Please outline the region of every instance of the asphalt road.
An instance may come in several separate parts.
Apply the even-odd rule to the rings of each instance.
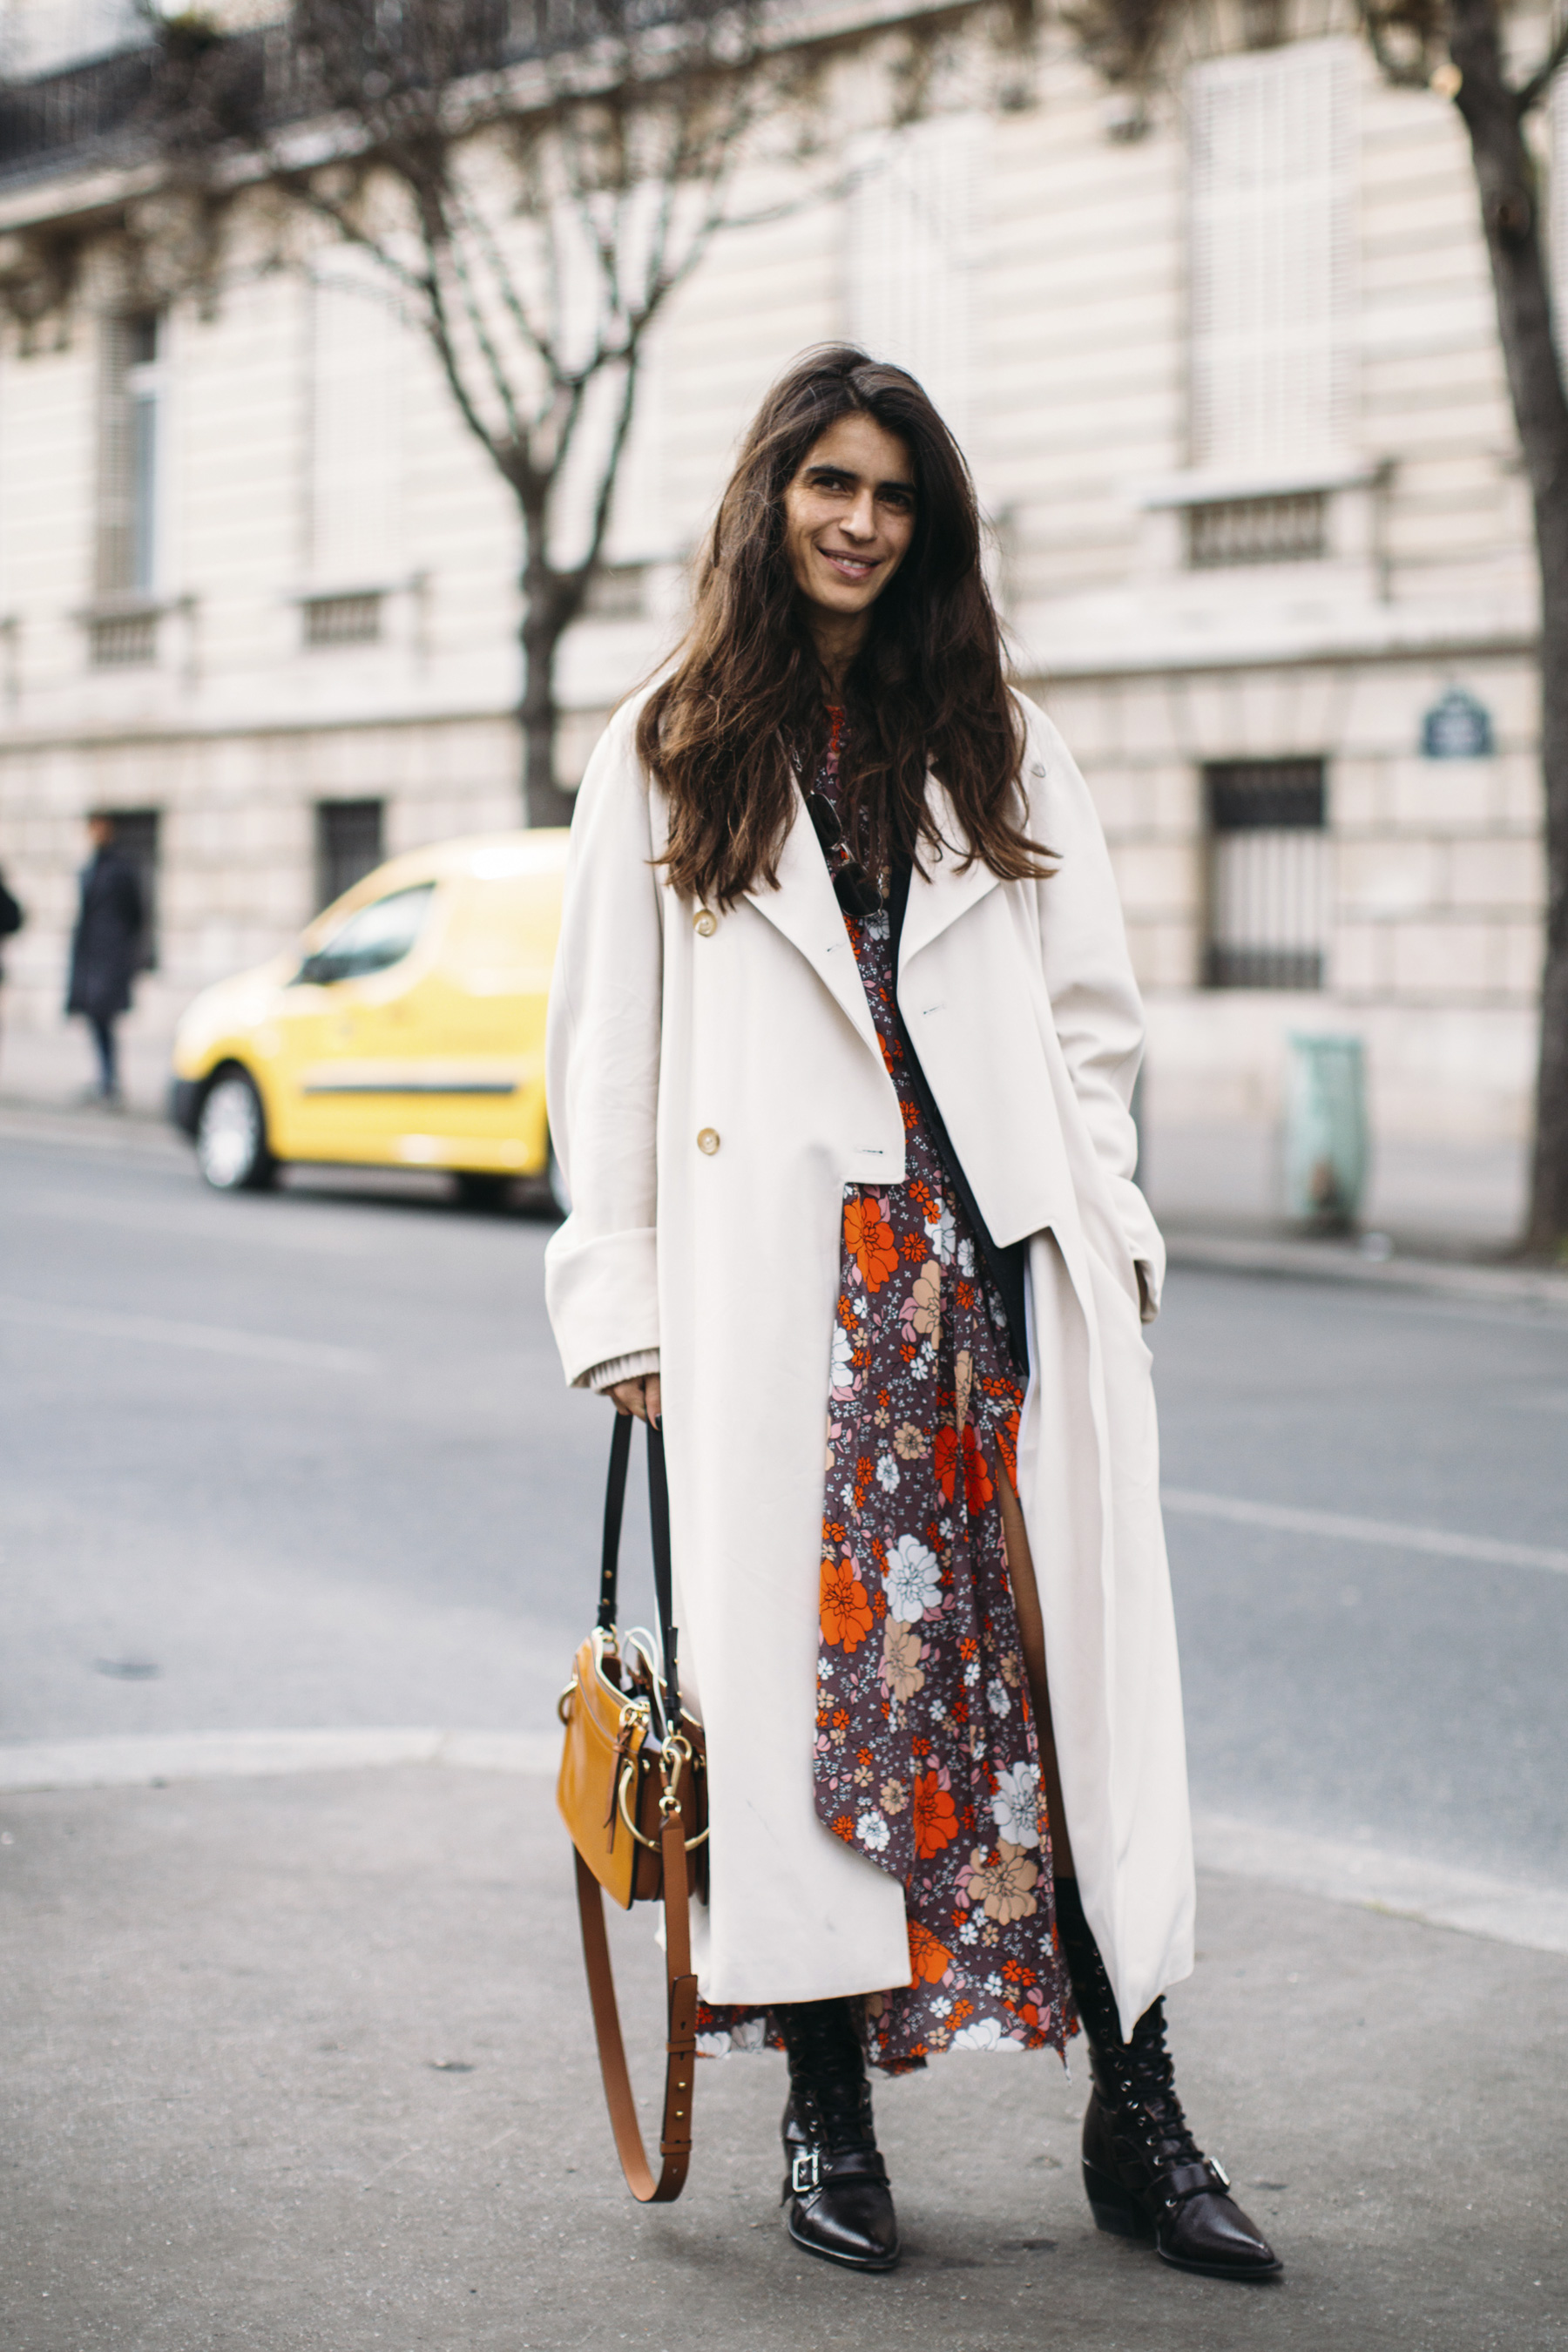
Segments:
[[[142,1134],[89,1146],[10,1118],[0,1144],[0,1452],[7,1636],[0,1661],[0,1739],[200,1729],[421,1724],[474,1729],[545,1727],[591,1601],[606,1407],[563,1390],[542,1307],[542,1221],[456,1212],[434,1181],[379,1188],[323,1175],[266,1198],[210,1196],[176,1147]],[[1177,1271],[1154,1335],[1168,1486],[1192,1499],[1170,1519],[1196,1801],[1214,1811],[1567,1886],[1568,1575],[1548,1562],[1568,1541],[1568,1316],[1253,1276]],[[1469,1544],[1456,1554],[1225,1517],[1236,1502],[1429,1531]]]

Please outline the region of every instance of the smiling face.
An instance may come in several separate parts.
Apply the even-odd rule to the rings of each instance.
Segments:
[[[835,667],[829,649],[850,656],[863,638],[872,606],[896,573],[911,542],[916,520],[915,478],[910,453],[905,443],[863,413],[840,417],[814,445],[784,492],[784,545],[792,572],[826,659]]]

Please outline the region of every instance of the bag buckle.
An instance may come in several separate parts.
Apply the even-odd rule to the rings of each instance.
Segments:
[[[791,2168],[791,2193],[798,2196],[816,2189],[820,2186],[820,2151],[813,2147],[793,2157]]]

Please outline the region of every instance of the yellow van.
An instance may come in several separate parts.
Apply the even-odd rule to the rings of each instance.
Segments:
[[[184,1012],[175,1035],[170,1115],[193,1138],[200,1173],[216,1190],[262,1189],[286,1162],[347,1163],[453,1171],[460,1191],[475,1202],[498,1195],[513,1177],[554,1177],[545,1111],[543,1061],[547,995],[559,929],[567,832],[542,830],[450,841],[391,860],[363,879],[305,929],[298,950],[205,990]]]

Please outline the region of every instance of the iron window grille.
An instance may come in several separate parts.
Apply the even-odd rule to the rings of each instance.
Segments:
[[[382,635],[382,595],[379,591],[310,597],[303,604],[304,645],[312,650],[379,642]]]
[[[155,971],[159,965],[159,880],[161,814],[157,809],[110,810],[114,824],[113,849],[135,868],[142,895],[144,922],[136,954],[137,971]]]
[[[1186,516],[1187,567],[1196,570],[1318,560],[1327,555],[1327,499],[1322,491],[1310,491],[1207,502],[1189,507]]]
[[[1321,758],[1215,762],[1204,770],[1208,826],[1208,925],[1204,979],[1211,988],[1319,990],[1324,986],[1332,903],[1325,766]]]
[[[318,910],[330,905],[384,861],[384,803],[378,799],[322,802],[316,808],[316,902]]]

